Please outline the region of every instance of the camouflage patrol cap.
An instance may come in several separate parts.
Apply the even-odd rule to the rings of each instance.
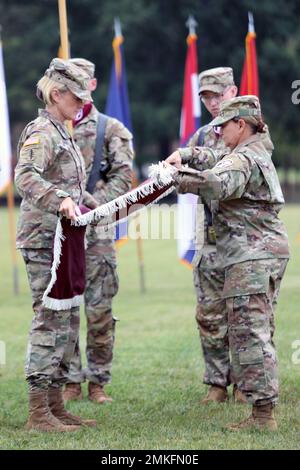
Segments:
[[[260,103],[258,97],[253,95],[246,95],[237,97],[227,100],[223,101],[220,106],[220,112],[218,116],[209,124],[212,126],[219,126],[235,118],[243,118],[248,122],[252,122],[255,124],[262,120]]]
[[[95,70],[95,64],[83,58],[74,58],[70,59],[70,63],[71,62],[77,66],[82,68],[89,76],[90,79],[94,78]]]
[[[46,71],[44,75],[59,83],[63,84],[75,95],[84,101],[93,101],[89,89],[89,76],[82,68],[77,66],[69,60],[66,60],[58,58],[54,58],[51,62],[48,69]]]
[[[227,87],[235,85],[234,81],[233,72],[232,68],[228,67],[218,67],[216,68],[208,69],[199,74],[199,95],[205,91],[210,91],[216,93],[222,93]]]

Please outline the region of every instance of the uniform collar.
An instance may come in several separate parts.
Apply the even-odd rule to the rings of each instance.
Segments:
[[[58,120],[50,113],[45,109],[39,109],[38,113],[40,117],[42,117],[51,121],[51,123],[55,126],[58,131],[62,136],[65,139],[70,139],[71,136],[70,135],[65,125],[65,124]]]
[[[237,151],[241,149],[243,147],[248,146],[253,143],[259,141],[260,141],[260,137],[255,134],[253,135],[252,135],[247,139],[239,144],[233,151]]]

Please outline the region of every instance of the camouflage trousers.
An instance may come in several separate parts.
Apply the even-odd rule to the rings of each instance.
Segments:
[[[232,370],[232,378],[249,402],[262,405],[271,402],[276,403],[278,399],[278,384],[276,352],[273,340],[274,328],[274,311],[277,301],[281,281],[285,271],[287,263],[287,259],[263,259],[235,264],[225,269],[225,281],[223,294],[226,301],[228,316],[228,333]]]
[[[200,337],[204,360],[205,368],[203,383],[210,385],[216,385],[224,387],[230,385],[230,363],[228,333],[226,302],[223,296],[223,290],[225,278],[224,269],[218,267],[216,261],[216,251],[214,247],[210,247],[204,246],[202,256],[199,264],[194,267],[194,284],[197,298],[196,319]]]
[[[80,316],[78,307],[69,310],[55,311],[43,307],[42,302],[42,296],[50,280],[50,273],[52,257],[52,249],[21,249],[25,264],[33,301],[32,305],[35,313],[32,322],[28,344],[25,371],[27,380],[31,389],[40,388],[47,389],[50,385],[59,387],[66,382],[71,359],[73,355],[78,338]]]
[[[92,236],[88,238],[88,246],[86,252],[86,270],[85,311],[87,322],[87,340],[86,349],[87,367],[83,370],[79,342],[77,342],[71,364],[68,379],[68,383],[82,383],[85,379],[103,386],[111,381],[111,373],[116,319],[113,317],[112,306],[113,297],[117,294],[119,283],[116,268],[115,252],[111,240],[103,241]]]

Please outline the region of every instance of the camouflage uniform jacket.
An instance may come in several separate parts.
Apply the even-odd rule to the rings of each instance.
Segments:
[[[202,196],[209,200],[217,200],[219,204],[213,215],[213,221],[216,232],[217,240],[218,264],[223,267],[249,260],[273,258],[289,258],[289,251],[287,234],[283,224],[277,216],[284,203],[284,200],[277,174],[269,153],[264,146],[262,138],[255,134],[235,148],[232,152],[225,155],[218,161],[218,157],[212,149],[204,149],[204,154],[202,160],[210,169],[215,162],[218,163],[211,169],[205,170],[194,175],[186,175],[179,177],[179,192],[191,192]]]
[[[58,210],[64,197],[70,196],[76,204],[83,202],[92,208],[95,202],[91,195],[85,192],[86,177],[83,159],[79,150],[64,124],[57,120],[46,110],[39,110],[39,117],[27,125],[21,135],[18,145],[18,156],[19,160],[15,170],[15,181],[17,189],[23,199],[22,200],[17,232],[17,248],[48,248],[52,247],[56,226]]]
[[[133,154],[132,145],[132,135],[122,123],[116,119],[109,117],[106,126],[103,145],[102,162],[105,174],[104,179],[100,179],[96,184],[93,195],[99,204],[103,204],[127,192],[131,188]],[[96,107],[92,106],[91,111],[78,123],[74,129],[74,138],[82,153],[85,163],[87,177],[88,179],[92,168],[95,154],[98,114]]]

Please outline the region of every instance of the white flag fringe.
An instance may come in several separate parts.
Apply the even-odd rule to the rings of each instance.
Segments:
[[[158,164],[152,165],[149,170],[150,179],[143,184],[124,195],[85,214],[78,216],[76,220],[71,224],[77,226],[83,226],[98,221],[103,218],[110,217],[120,209],[127,207],[128,203],[132,204],[138,202],[143,196],[147,196],[154,193],[154,192],[168,186],[174,182],[173,175],[177,173],[177,168],[164,165],[161,161]],[[53,260],[51,270],[51,278],[48,286],[43,295],[42,302],[44,306],[55,311],[64,310],[79,306],[83,301],[83,295],[76,295],[69,299],[58,299],[52,298],[48,295],[51,291],[57,279],[57,270],[61,261],[62,247],[62,243],[65,239],[60,218],[58,220],[54,239]],[[144,206],[149,207],[175,190],[175,186],[171,186],[152,202]],[[138,210],[142,209],[142,202],[140,206]]]
[[[95,209],[87,213],[77,217],[75,221],[72,222],[72,225],[79,226],[97,222],[102,218],[110,217],[119,210],[126,208],[128,204],[133,204],[142,200],[143,197],[153,194],[155,190],[160,189],[174,182],[173,175],[177,173],[177,169],[169,165],[166,166],[162,161],[157,164],[150,165],[149,173],[150,179],[143,184],[123,195],[107,203],[102,205]],[[175,187],[172,187],[159,197],[152,203],[146,206],[148,207],[174,191]]]

